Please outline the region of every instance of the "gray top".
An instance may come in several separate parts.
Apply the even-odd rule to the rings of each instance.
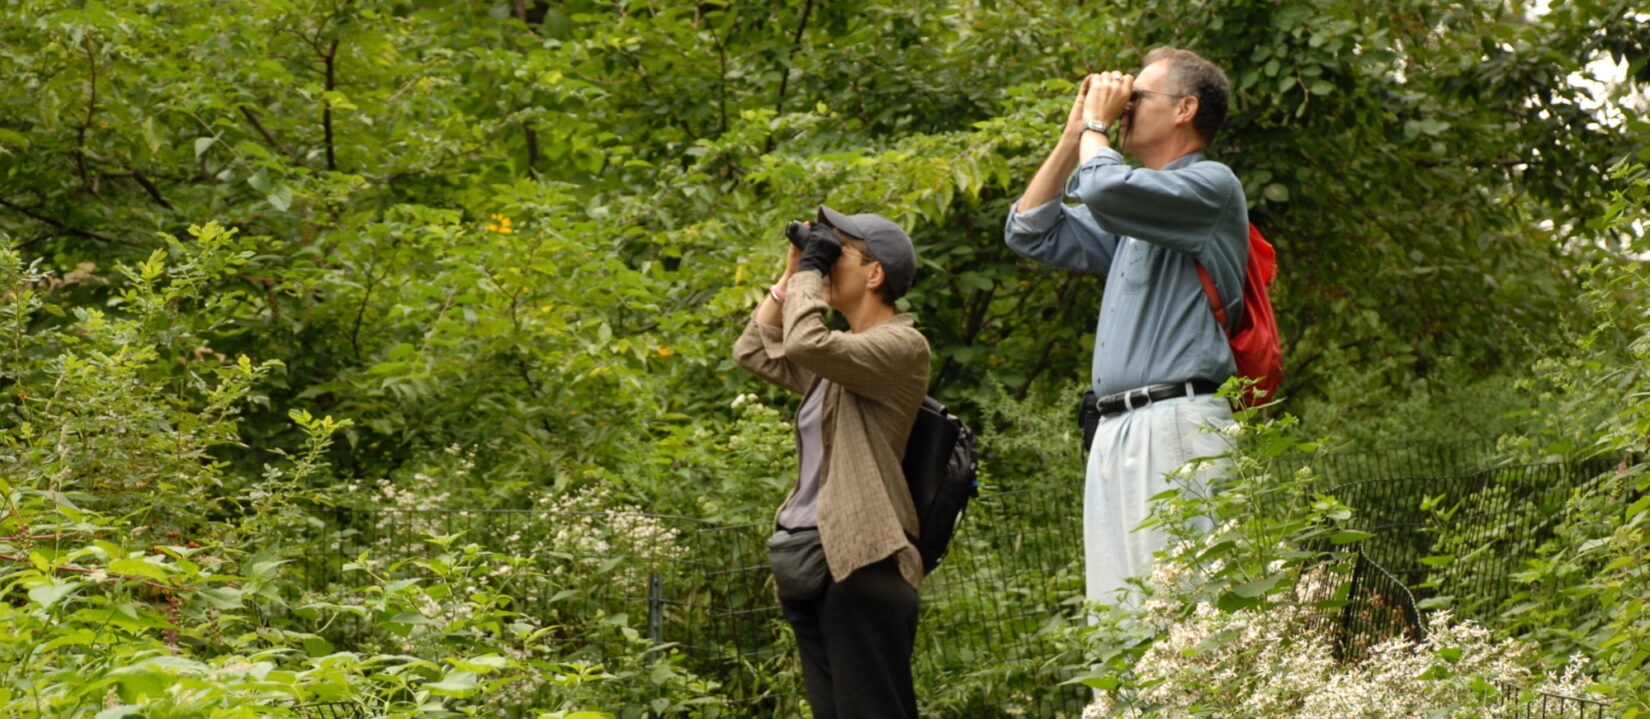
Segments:
[[[1194,259],[1207,269],[1231,318],[1240,316],[1243,272],[1249,250],[1246,201],[1241,184],[1226,164],[1205,160],[1202,151],[1182,156],[1160,170],[1130,168],[1117,151],[1107,148],[1079,167],[1067,184],[1065,194],[1083,203],[1069,208],[1056,199],[1021,214],[1010,209],[1005,231],[1006,243],[1021,255],[1054,266],[1107,276],[1097,326],[1091,380],[1097,394],[1112,394],[1153,384],[1203,380],[1222,382],[1236,371],[1225,334],[1214,318],[1195,268]]]
[[[806,396],[799,410],[797,425],[799,448],[799,477],[797,489],[790,499],[781,509],[776,518],[777,524],[789,529],[811,528],[817,526],[817,511],[818,493],[823,457],[823,440],[821,431],[822,399],[830,383],[826,380],[821,380],[812,392]]]

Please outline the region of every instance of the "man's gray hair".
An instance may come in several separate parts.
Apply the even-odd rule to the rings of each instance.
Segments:
[[[1168,88],[1175,94],[1197,96],[1199,107],[1193,119],[1193,128],[1206,143],[1212,143],[1227,116],[1231,88],[1230,81],[1219,67],[1192,51],[1163,46],[1152,49],[1144,56],[1143,67],[1165,60],[1169,62]]]

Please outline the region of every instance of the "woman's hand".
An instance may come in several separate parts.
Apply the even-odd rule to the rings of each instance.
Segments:
[[[787,242],[788,254],[786,268],[781,279],[782,284],[798,271],[800,260],[803,254],[802,249],[794,244]]]

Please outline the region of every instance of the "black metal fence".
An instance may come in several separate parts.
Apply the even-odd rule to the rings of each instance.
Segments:
[[[791,636],[773,598],[764,543],[767,523],[721,527],[690,518],[639,514],[560,511],[357,508],[340,518],[332,555],[306,558],[311,587],[347,587],[340,566],[363,551],[387,560],[430,553],[425,534],[456,535],[506,554],[531,557],[531,565],[489,579],[519,601],[512,608],[558,629],[552,637],[564,659],[604,663],[646,652],[640,645],[673,644],[693,671],[718,678],[738,717],[802,717],[800,677]],[[1332,619],[1337,648],[1346,659],[1391,636],[1421,636],[1418,602],[1452,595],[1468,612],[1492,609],[1510,592],[1509,569],[1550,533],[1570,492],[1608,470],[1609,462],[1548,464],[1484,469],[1492,453],[1484,446],[1442,445],[1408,453],[1349,453],[1311,459],[1327,490],[1358,510],[1359,524],[1378,533],[1363,543],[1349,575],[1348,603]],[[984,495],[971,503],[950,555],[925,585],[914,668],[924,716],[1079,716],[1089,690],[1060,684],[1070,676],[1049,660],[1060,652],[1055,636],[1082,617],[1081,485],[1065,484]],[[1560,704],[1562,698],[1538,695],[1523,716],[1572,716],[1591,704]],[[648,700],[664,688],[637,681],[631,699]],[[335,627],[336,639],[348,645],[348,623]]]
[[[688,668],[722,682],[722,694],[735,698],[739,717],[803,716],[800,672],[792,637],[774,599],[766,552],[767,523],[721,527],[689,518],[640,514],[522,510],[477,510],[365,508],[340,518],[340,526],[355,527],[333,534],[334,554],[306,557],[301,565],[310,587],[350,591],[342,566],[364,552],[384,562],[436,554],[426,535],[459,535],[456,546],[475,541],[494,551],[531,558],[529,565],[488,577],[489,586],[504,589],[518,602],[510,608],[558,629],[550,638],[563,661],[587,660],[606,664],[640,651],[637,643],[613,628],[623,622],[652,644],[670,643],[685,657]],[[1053,629],[1079,615],[1082,590],[1080,485],[1067,485],[985,494],[972,502],[948,557],[924,585],[914,668],[925,716],[1077,716],[1088,697],[1087,689],[1059,684],[1071,675],[1048,661],[1056,652]],[[347,617],[334,624],[329,639],[350,647],[365,633]],[[646,701],[660,688],[637,682],[633,698]]]
[[[327,702],[304,705],[296,707],[298,715],[304,719],[366,719],[368,712],[359,705],[352,702]]]
[[[1496,467],[1487,469],[1460,467],[1437,473],[1381,476],[1352,480],[1331,486],[1327,491],[1354,508],[1359,526],[1377,535],[1362,543],[1361,551],[1415,593],[1422,606],[1436,604],[1450,606],[1461,616],[1492,619],[1492,612],[1517,590],[1510,578],[1522,559],[1534,556],[1534,550],[1551,537],[1555,526],[1566,519],[1565,506],[1572,493],[1601,478],[1615,466],[1609,459]]]
[[[1605,719],[1610,706],[1601,701],[1546,692],[1522,690],[1516,687],[1500,686],[1503,712],[1499,715],[1511,719]]]

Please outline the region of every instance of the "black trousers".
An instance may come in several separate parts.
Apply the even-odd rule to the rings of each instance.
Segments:
[[[859,569],[842,582],[831,581],[821,596],[809,600],[781,602],[784,614],[794,630],[801,657],[806,691],[815,719],[917,719],[917,710],[911,668],[919,601],[917,591],[902,577],[893,556],[880,562]]]

